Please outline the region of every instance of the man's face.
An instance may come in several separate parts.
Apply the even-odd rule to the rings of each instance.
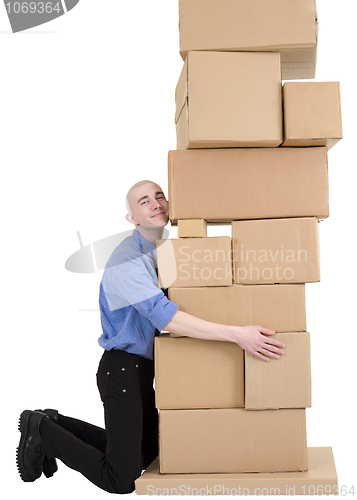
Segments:
[[[156,184],[150,182],[138,187],[134,188],[130,194],[130,199],[131,211],[135,225],[139,225],[143,227],[164,227],[168,222],[168,203],[160,187]]]

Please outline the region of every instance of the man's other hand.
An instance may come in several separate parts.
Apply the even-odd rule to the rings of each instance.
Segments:
[[[256,325],[255,326],[237,327],[232,327],[231,333],[232,335],[231,341],[235,342],[246,351],[262,360],[267,361],[271,358],[278,359],[286,353],[281,349],[286,346],[281,342],[270,337],[276,333],[269,329]]]

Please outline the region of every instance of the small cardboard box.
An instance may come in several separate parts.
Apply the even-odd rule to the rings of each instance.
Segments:
[[[306,331],[305,284],[284,284],[282,285],[233,285],[229,287],[169,288],[168,293],[169,299],[179,305],[179,310],[210,322],[229,325],[244,326],[259,325],[274,330],[275,332]]]
[[[229,495],[235,496],[262,495],[286,495],[290,496],[301,495],[319,495],[324,494],[329,495],[338,493],[338,479],[333,454],[332,447],[316,447],[307,449],[308,455],[308,470],[302,472],[258,473],[212,474],[159,474],[159,459],[157,458],[135,482],[135,490],[138,495]]]
[[[271,337],[285,344],[284,355],[279,359],[268,362],[262,360],[245,351],[245,408],[258,410],[262,409],[285,408],[305,408],[311,406],[311,372],[310,349],[310,334],[306,332],[277,333]]]
[[[235,408],[244,407],[244,359],[243,350],[236,344],[229,342],[205,340],[184,337],[174,338],[164,335],[155,338],[155,388],[156,408],[161,409],[217,408]]]
[[[207,51],[271,51],[280,52],[282,64],[282,80],[309,78],[314,78],[315,74],[317,47],[317,34],[318,26],[315,0],[297,0],[291,1],[279,0],[216,0],[179,0],[180,55],[185,60],[188,51],[200,50]]]
[[[207,237],[207,222],[203,219],[192,219],[190,220],[182,220],[178,221],[178,238],[195,237]]]
[[[282,117],[282,104],[280,54],[275,53],[197,52],[188,52],[176,89],[176,114],[175,119],[177,135],[177,149],[237,147],[277,147],[283,142]]]
[[[172,223],[176,224],[179,219],[203,219],[213,223],[249,219],[300,217],[316,217],[323,219],[329,217],[327,151],[325,147],[307,148],[281,148],[274,148],[190,150],[170,151],[168,157],[169,215]]]
[[[171,286],[178,287],[207,286],[227,286],[232,285],[232,274],[231,241],[231,237],[211,237],[207,238],[193,238],[177,239],[157,240],[157,254],[159,285],[162,288],[167,288]]]
[[[159,414],[159,453],[161,473],[219,473],[303,471],[308,469],[307,453],[305,409],[289,409],[254,411],[235,408],[234,409],[182,410],[161,410]]]
[[[339,82],[286,82],[283,87],[284,117],[284,139],[283,146],[326,146],[328,150],[339,141],[342,137],[341,103],[340,98],[340,87]]]
[[[233,250],[232,254],[234,259],[234,282],[246,284],[281,283],[304,283],[320,281],[320,259],[318,225],[317,218],[294,218],[290,219],[269,219],[245,221],[233,221],[232,226]]]

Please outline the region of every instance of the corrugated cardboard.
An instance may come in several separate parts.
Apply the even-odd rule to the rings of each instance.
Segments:
[[[169,299],[179,305],[179,310],[213,323],[242,326],[259,325],[274,330],[275,332],[306,331],[305,284],[286,284],[284,285],[234,285],[229,287],[169,288],[168,293]]]
[[[191,220],[182,220],[178,221],[178,238],[195,237],[207,237],[207,222],[203,219],[193,219]]]
[[[161,410],[159,414],[159,456],[161,473],[218,473],[296,471],[307,469],[306,418],[304,409],[290,409],[255,411],[249,411],[242,409],[211,409],[207,410]]]
[[[188,51],[196,50],[217,51],[277,51],[281,53],[283,80],[307,78],[315,78],[317,44],[317,17],[315,0],[296,0],[292,2],[284,0],[221,0],[180,0],[179,9],[180,49],[181,56],[185,59]]]
[[[138,495],[257,495],[287,495],[291,496],[300,495],[330,495],[339,493],[338,480],[333,454],[331,447],[323,447],[319,448],[308,448],[308,471],[299,472],[263,473],[217,474],[160,474],[158,458],[148,467],[141,477],[135,481],[135,490]]]
[[[303,283],[320,281],[320,259],[318,225],[317,218],[294,218],[290,219],[272,219],[244,221],[233,221],[232,226],[234,268],[234,282],[247,284],[280,283]]]
[[[211,237],[207,238],[193,238],[177,239],[157,240],[157,254],[159,285],[162,288],[167,288],[171,286],[178,287],[205,286],[225,286],[232,285],[232,274],[231,241],[231,237]]]
[[[176,224],[179,219],[203,218],[209,222],[227,222],[240,219],[280,218],[289,217],[316,217],[323,219],[329,217],[327,151],[324,146],[314,148],[269,148],[193,150],[170,151],[168,156],[169,214],[172,223]]]
[[[283,85],[284,118],[284,139],[283,146],[325,146],[329,149],[339,141],[342,137],[341,103],[340,98],[340,86],[339,82],[288,82]]]
[[[160,336],[155,338],[155,389],[156,407],[160,409],[215,408],[227,408],[244,407],[244,361],[243,350],[236,344],[230,342],[203,340],[183,337],[175,338],[168,336]]]
[[[177,149],[233,147],[276,147],[283,142],[282,118],[282,103],[280,54],[275,53],[225,52],[194,52],[188,52],[177,86],[175,95],[176,101]]]
[[[311,372],[310,349],[310,334],[306,332],[276,333],[273,338],[286,344],[284,350],[285,354],[278,359],[271,362],[266,362],[245,351],[245,409],[293,408],[305,408],[311,406]]]

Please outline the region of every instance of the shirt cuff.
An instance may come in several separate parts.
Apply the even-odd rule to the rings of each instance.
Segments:
[[[164,294],[159,300],[152,311],[150,315],[150,320],[155,327],[160,331],[162,331],[172,318],[175,313],[176,313],[178,309],[178,305],[174,303],[167,299]]]

